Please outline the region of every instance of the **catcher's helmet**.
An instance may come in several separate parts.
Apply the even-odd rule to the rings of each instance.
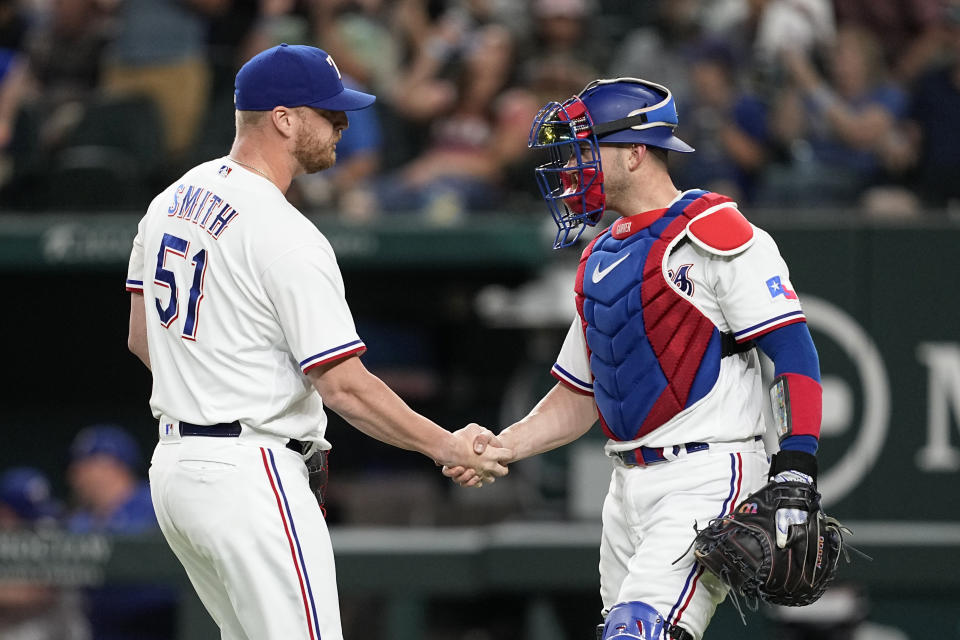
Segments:
[[[685,153],[695,150],[673,134],[679,120],[671,92],[664,86],[637,78],[596,79],[586,86],[581,92],[562,103],[552,102],[543,107],[534,120],[528,142],[529,147],[547,149],[551,155],[551,161],[536,168],[538,185],[559,228],[554,248],[568,246],[577,240],[586,226],[594,226],[601,218],[606,204],[598,144],[642,144]]]

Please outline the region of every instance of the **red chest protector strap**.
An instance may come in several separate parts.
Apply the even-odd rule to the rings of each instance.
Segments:
[[[640,438],[668,421],[686,407],[689,392],[716,326],[701,311],[680,295],[663,274],[668,249],[676,238],[690,226],[692,220],[714,207],[731,202],[729,198],[710,192],[689,204],[665,230],[650,251],[645,264],[641,294],[643,313],[648,338],[668,381],[668,387],[660,396],[642,424],[636,436]],[[690,234],[691,240],[697,240]]]

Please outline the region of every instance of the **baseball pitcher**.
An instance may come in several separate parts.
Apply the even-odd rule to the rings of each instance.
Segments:
[[[254,56],[237,74],[235,95],[237,134],[230,154],[193,168],[153,200],[137,229],[126,284],[131,293],[129,348],[153,371],[152,411],[160,431],[150,470],[152,498],[161,529],[225,640],[342,640],[333,555],[327,528],[316,495],[325,483],[325,404],[366,434],[399,447],[419,451],[437,463],[469,465],[487,482],[507,472],[497,461],[510,453],[496,449],[479,457],[473,451],[474,433],[455,435],[411,410],[399,397],[363,367],[359,357],[365,350],[345,298],[344,283],[329,241],[283,197],[294,177],[334,166],[336,145],[348,123],[346,112],[370,107],[375,96],[344,88],[334,60],[321,49],[283,44]]]

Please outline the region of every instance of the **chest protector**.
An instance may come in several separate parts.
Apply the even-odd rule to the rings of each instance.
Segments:
[[[651,432],[705,396],[716,383],[727,344],[719,329],[672,284],[665,271],[669,248],[687,235],[701,247],[705,244],[687,229],[699,215],[698,225],[708,217],[701,214],[731,201],[726,197],[702,191],[689,191],[653,222],[635,231],[631,226],[643,226],[642,215],[620,220],[596,237],[582,254],[575,286],[577,308],[583,324],[594,383],[594,393],[603,430],[609,439],[631,441]],[[719,250],[715,253],[731,255],[748,246],[748,242],[732,250]],[[749,224],[730,206],[727,211],[736,215],[749,230]]]

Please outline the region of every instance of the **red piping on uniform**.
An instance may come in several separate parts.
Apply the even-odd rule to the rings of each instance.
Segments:
[[[275,485],[268,463],[265,449],[261,447],[260,449],[266,473],[276,500],[281,519],[288,542],[293,562],[298,578],[302,599],[304,605],[310,639],[314,640],[314,632],[310,620],[311,616],[310,609],[299,564],[298,564],[293,542],[289,530],[282,506],[281,499]]]
[[[697,587],[698,581],[704,570],[701,565],[698,569],[693,581],[690,591],[684,603],[677,614],[673,622],[674,625],[679,624],[683,614],[688,606]]]
[[[304,375],[316,367],[330,363],[336,360],[345,358],[352,355],[364,352],[368,348],[364,345],[358,347],[340,354],[338,354],[311,364],[303,370]]]
[[[558,374],[555,371],[551,370],[550,375],[557,379],[561,383],[567,388],[572,391],[578,394],[590,397],[593,397],[593,393],[576,386],[575,385]]]
[[[741,489],[743,473],[742,470],[742,459],[741,455],[738,451],[735,455],[737,462],[737,483],[736,492],[733,499],[730,504],[730,512],[732,514],[738,502]]]

